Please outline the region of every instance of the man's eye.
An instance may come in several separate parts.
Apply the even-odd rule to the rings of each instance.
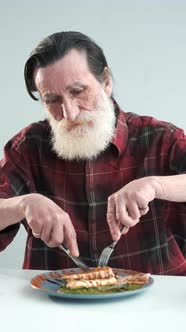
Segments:
[[[83,91],[83,89],[79,90],[72,90],[71,93],[76,96],[76,95],[80,95]]]
[[[53,98],[49,100],[45,100],[45,103],[48,105],[53,104],[59,101],[59,98],[55,97],[56,98]]]
[[[57,102],[57,99],[53,99],[48,102],[48,103],[52,104]]]

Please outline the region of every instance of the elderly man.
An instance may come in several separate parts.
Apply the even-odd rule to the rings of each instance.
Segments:
[[[74,263],[56,247],[63,242],[67,245],[72,255],[81,257],[89,266],[96,266],[101,252],[113,240],[120,239],[109,261],[109,266],[131,269],[159,274],[169,274],[182,275],[186,274],[186,174],[186,138],[183,131],[168,123],[158,121],[154,118],[123,112],[113,98],[112,89],[112,76],[102,49],[92,40],[80,32],[59,32],[45,38],[33,51],[25,66],[25,81],[28,92],[33,99],[42,101],[46,112],[46,120],[31,124],[16,135],[5,145],[4,157],[0,164],[0,251],[4,250],[12,241],[22,222],[28,234],[23,268],[34,269],[56,269],[72,267]],[[120,230],[125,225],[125,233],[121,237]]]

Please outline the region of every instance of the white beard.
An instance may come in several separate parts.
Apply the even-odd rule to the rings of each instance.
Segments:
[[[53,149],[58,156],[58,157],[63,158],[68,160],[79,159],[91,159],[96,157],[107,148],[113,137],[115,132],[115,120],[116,120],[113,102],[105,93],[102,89],[96,105],[95,110],[91,111],[84,111],[82,110],[74,121],[68,121],[64,119],[57,121],[53,118],[49,112],[47,112],[47,117],[51,127],[52,131],[52,143]]]

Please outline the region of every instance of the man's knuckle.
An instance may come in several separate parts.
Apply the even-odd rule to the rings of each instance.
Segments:
[[[40,228],[41,226],[41,220],[39,219],[31,218],[29,221],[29,226],[34,229],[36,228]]]
[[[76,239],[77,236],[75,231],[71,230],[72,231],[68,232],[68,238],[69,240],[73,240]]]
[[[69,214],[65,211],[63,211],[63,218],[70,220],[68,219],[70,219]]]
[[[52,243],[54,247],[57,247],[60,243],[61,245],[61,241],[59,239],[55,239],[51,241],[53,242]]]
[[[62,242],[59,242],[59,240],[55,238],[53,238],[46,244],[50,247],[56,247]]]
[[[113,219],[113,214],[108,212],[106,215],[108,223],[109,221],[110,223]]]
[[[115,201],[117,196],[116,192],[115,194],[112,194],[112,195],[108,197],[108,202],[109,204],[113,204]]]

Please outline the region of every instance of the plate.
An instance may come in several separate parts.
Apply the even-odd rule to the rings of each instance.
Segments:
[[[134,290],[127,290],[105,294],[104,293],[100,294],[81,294],[69,293],[57,292],[60,287],[58,283],[56,283],[56,279],[61,278],[64,274],[71,273],[78,273],[83,271],[79,268],[74,268],[72,269],[67,269],[54,271],[41,274],[37,275],[33,278],[32,278],[30,283],[31,287],[35,289],[43,292],[51,296],[63,298],[74,299],[79,299],[94,300],[115,298],[127,296],[131,296],[145,291],[154,283],[154,279],[150,276],[147,284],[143,285],[139,288]],[[113,272],[118,275],[123,277],[128,275],[140,273],[136,271],[114,268],[113,267]]]

